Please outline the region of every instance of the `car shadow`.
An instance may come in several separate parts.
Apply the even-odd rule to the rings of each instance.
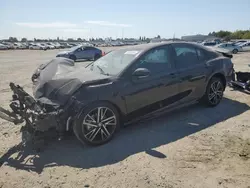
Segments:
[[[121,130],[119,134],[110,142],[104,145],[96,147],[83,146],[74,138],[66,140],[54,142],[41,153],[36,153],[27,147],[15,146],[7,151],[0,159],[0,167],[1,164],[24,170],[41,173],[45,167],[60,166],[69,166],[77,168],[86,169],[103,166],[120,162],[130,156],[140,152],[144,152],[149,155],[159,158],[164,158],[168,156],[152,149],[160,146],[165,145],[212,126],[218,123],[243,113],[249,109],[249,105],[226,98],[224,98],[220,105],[215,108],[208,108],[197,104],[165,114],[155,119],[128,126]],[[12,157],[14,153],[16,157]]]

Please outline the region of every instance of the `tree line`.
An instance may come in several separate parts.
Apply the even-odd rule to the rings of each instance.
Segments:
[[[233,32],[229,31],[222,30],[215,32],[211,32],[207,35],[212,36],[213,36],[225,39],[225,40],[238,39],[250,39],[250,30],[237,30]]]

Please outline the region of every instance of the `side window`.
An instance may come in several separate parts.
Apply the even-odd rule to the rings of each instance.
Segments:
[[[174,51],[175,49],[176,57],[176,64],[177,68],[186,68],[191,67],[199,63],[199,61],[195,47],[191,46],[183,45],[173,45]]]
[[[92,50],[92,48],[90,47],[85,47],[84,50]]]
[[[198,58],[200,61],[203,61],[207,59],[205,52],[201,49],[197,48],[196,50]]]
[[[170,53],[169,46],[163,46],[165,47],[161,47],[153,49],[148,52],[140,58],[136,64],[135,69],[138,68],[145,68],[149,69],[152,75],[163,72],[167,72],[171,70],[172,66],[170,59]]]
[[[82,48],[80,47],[75,51],[79,52],[82,51]]]

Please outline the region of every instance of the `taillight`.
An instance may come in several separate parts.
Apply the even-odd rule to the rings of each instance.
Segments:
[[[102,56],[106,55],[105,54],[104,50],[103,52],[102,50]]]

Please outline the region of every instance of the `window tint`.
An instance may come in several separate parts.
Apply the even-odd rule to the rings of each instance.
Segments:
[[[95,48],[90,47],[86,47],[83,49],[88,50],[93,50]]]
[[[169,46],[164,46],[166,47],[161,47],[151,50],[141,57],[136,64],[134,70],[137,68],[146,68],[150,70],[151,74],[156,74],[162,72],[167,72],[172,69],[170,58]]]
[[[206,56],[204,51],[201,49],[197,48],[196,51],[197,51],[197,55],[199,60],[202,61],[206,60]]]
[[[191,46],[181,45],[173,45],[174,49],[176,53],[176,62],[177,68],[187,68],[199,63],[199,61],[196,50],[195,48]],[[202,56],[201,53],[200,55]]]
[[[143,61],[147,63],[167,63],[165,64],[169,63],[168,61],[168,57],[167,57],[168,55],[166,50],[164,49],[156,49],[146,55],[143,59],[142,57],[142,61]]]

